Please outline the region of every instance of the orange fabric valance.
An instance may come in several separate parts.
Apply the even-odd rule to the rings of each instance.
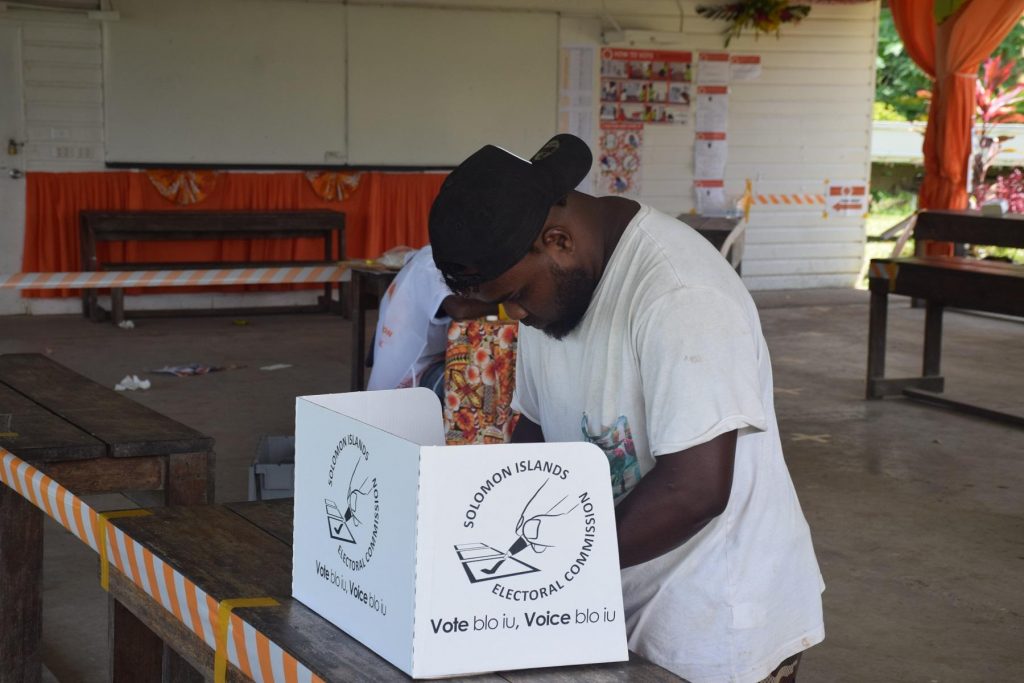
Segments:
[[[428,212],[446,174],[440,173],[363,173],[356,189],[342,201],[323,199],[316,192],[303,172],[261,173],[221,173],[201,202],[182,206],[163,197],[145,173],[129,171],[110,172],[60,173],[28,173],[26,188],[26,230],[22,264],[22,272],[64,272],[81,270],[78,213],[83,210],[129,211],[172,210],[236,211],[330,209],[346,212],[346,257],[374,258],[393,246],[404,245],[418,248],[428,243]],[[230,240],[193,242],[130,242],[101,244],[100,259],[153,262],[172,261],[314,260],[323,258],[322,243],[314,239]],[[71,291],[24,291],[26,297],[72,296]]]
[[[890,0],[895,25],[908,52],[921,69],[934,80],[929,116],[923,147],[925,174],[919,196],[919,207],[935,209],[967,209],[967,172],[971,146],[971,130],[975,115],[975,92],[977,76],[981,61],[988,57],[1021,18],[1024,7],[1024,0],[968,0],[953,14],[936,27],[933,11],[934,0]],[[951,253],[951,248],[943,243],[928,244],[928,254]]]

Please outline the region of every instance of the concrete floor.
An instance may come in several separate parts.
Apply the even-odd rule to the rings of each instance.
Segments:
[[[1024,676],[1024,430],[897,399],[863,401],[867,312],[866,293],[849,290],[758,293],[764,330],[774,358],[777,408],[787,459],[811,528],[825,580],[826,642],[808,651],[801,668],[801,681],[857,682],[870,681],[1011,681]],[[138,319],[132,331],[70,317],[0,317],[0,352],[39,351],[106,385],[163,365],[195,362],[246,367],[190,379],[151,375],[152,389],[130,397],[217,438],[217,501],[246,498],[246,470],[261,434],[291,434],[295,395],[343,391],[348,385],[348,322],[331,315],[252,317],[244,327],[227,318]],[[56,680],[85,683],[106,680],[105,599],[98,585],[96,556],[54,524],[47,530],[44,593],[46,661]],[[1024,323],[953,312],[946,314],[944,370],[949,394],[1024,415]],[[923,314],[901,301],[890,309],[889,373],[912,373],[918,368]],[[127,506],[123,497],[90,498],[101,510]],[[291,363],[291,368],[267,373],[257,368],[274,363]]]

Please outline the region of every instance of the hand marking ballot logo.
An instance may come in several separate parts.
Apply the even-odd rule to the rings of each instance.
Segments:
[[[504,552],[483,543],[456,545],[456,551],[471,583],[491,580],[540,570],[515,556],[529,547],[533,553],[540,554],[559,543],[556,519],[567,515],[578,507],[580,503],[571,501],[568,495],[542,495],[551,479],[546,479],[533,494],[522,509],[514,530],[516,537]],[[499,572],[507,562],[505,569]]]
[[[471,584],[487,584],[490,592],[505,600],[530,601],[547,597],[567,587],[584,570],[597,539],[597,525],[593,502],[588,491],[576,489],[568,469],[555,462],[542,460],[521,460],[495,471],[477,486],[465,511],[462,527],[474,530],[454,545],[455,558]]]

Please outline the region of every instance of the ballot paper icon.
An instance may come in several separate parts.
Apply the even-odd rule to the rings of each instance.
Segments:
[[[335,540],[350,543],[355,543],[355,539],[349,527],[349,520],[346,519],[346,514],[341,511],[335,502],[329,499],[325,499],[325,503],[330,537]]]
[[[470,582],[474,583],[536,572],[541,570],[515,557],[507,557],[505,552],[483,543],[455,544],[456,553]]]

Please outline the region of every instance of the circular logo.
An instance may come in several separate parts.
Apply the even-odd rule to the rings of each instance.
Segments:
[[[331,458],[328,476],[328,485],[332,492],[331,497],[325,498],[325,505],[329,537],[338,542],[337,552],[343,564],[351,571],[360,571],[370,563],[377,545],[380,528],[381,496],[368,449],[357,435],[349,434],[338,442]]]
[[[568,587],[585,571],[597,539],[598,527],[594,503],[589,492],[574,484],[569,470],[557,463],[537,459],[518,461],[492,473],[469,493],[462,519],[463,532],[454,548],[455,558],[470,584],[479,586],[501,599],[517,602],[528,602],[546,598]]]

